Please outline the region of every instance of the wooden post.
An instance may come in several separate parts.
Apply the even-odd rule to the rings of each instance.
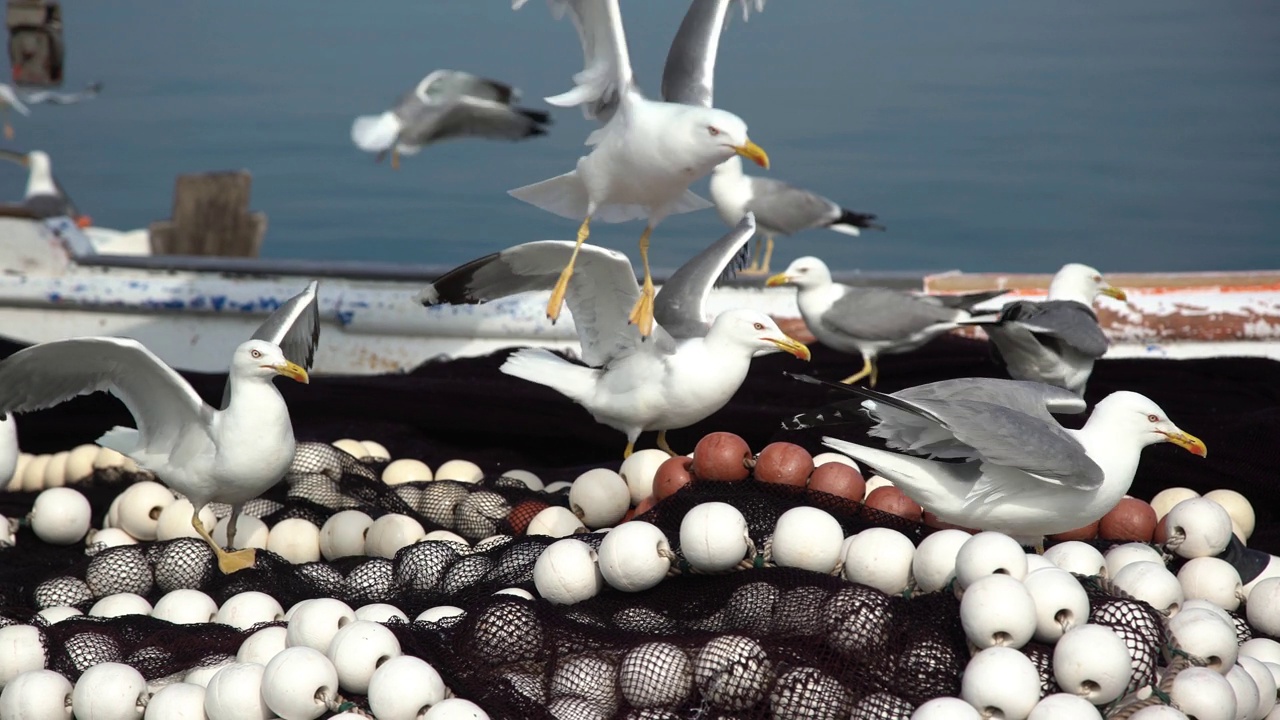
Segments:
[[[152,253],[159,255],[206,255],[244,257],[258,257],[267,227],[266,213],[249,211],[251,176],[248,171],[224,171],[182,175],[177,178],[171,219],[153,222],[149,228]]]
[[[9,31],[9,51],[12,81],[20,85],[35,86],[60,86],[63,80],[64,46],[60,5],[56,0],[8,0],[6,8],[6,24]]]

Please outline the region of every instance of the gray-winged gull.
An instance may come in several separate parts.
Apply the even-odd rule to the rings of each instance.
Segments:
[[[252,339],[238,346],[232,356],[228,378],[229,400],[221,410],[206,404],[185,379],[135,339],[112,337],[82,337],[31,345],[0,362],[0,414],[44,409],[81,395],[105,390],[123,400],[138,428],[115,427],[99,438],[96,443],[125,454],[189,500],[194,507],[192,525],[214,550],[220,569],[227,574],[253,565],[257,553],[251,548],[228,552],[219,547],[199,518],[199,511],[210,502],[225,502],[233,507],[228,526],[228,545],[234,547],[236,522],[244,503],[260,495],[282,478],[294,456],[295,441],[287,406],[271,380],[279,374],[307,384],[308,369],[286,358],[285,349],[263,339]],[[298,305],[285,304],[264,323],[264,328],[279,327],[283,317],[293,316],[306,331],[308,312],[294,313]],[[285,345],[311,356],[314,345],[285,330]],[[314,294],[314,282],[305,293]]]
[[[1122,301],[1127,299],[1124,291],[1107,284],[1098,270],[1078,263],[1063,265],[1051,281],[1047,301],[1018,300],[1004,305],[997,317],[972,319],[964,323],[982,327],[992,342],[993,354],[1012,378],[1042,382],[1064,388],[1082,396],[1096,360],[1106,353],[1109,343],[1091,306],[1098,295],[1106,295]]]
[[[94,98],[102,88],[102,82],[92,82],[83,90],[75,92],[63,92],[51,90],[42,90],[19,94],[11,85],[0,83],[0,111],[4,116],[3,131],[6,139],[13,139],[14,131],[8,120],[8,110],[12,109],[25,116],[30,116],[28,105],[41,104],[55,104],[62,105],[73,104]]]
[[[647,337],[653,332],[655,290],[648,262],[649,239],[654,228],[667,216],[705,208],[711,205],[688,189],[690,184],[736,153],[768,167],[768,155],[748,138],[746,123],[737,115],[711,107],[714,60],[730,0],[694,0],[671,46],[662,84],[665,101],[647,100],[635,84],[617,0],[549,0],[556,17],[568,12],[577,28],[584,55],[584,69],[574,76],[575,88],[545,100],[557,106],[582,105],[584,114],[603,123],[585,142],[595,148],[569,173],[509,191],[512,196],[549,212],[581,222],[577,236],[578,247],[587,239],[591,220],[612,223],[648,218],[639,242],[644,278],[641,292],[627,317]],[[558,318],[578,255],[571,252],[549,299],[547,314],[553,321]],[[514,0],[513,7],[519,9],[526,0]]]
[[[414,155],[427,145],[453,138],[476,137],[495,139],[518,140],[545,134],[550,118],[547,112],[513,106],[520,98],[519,90],[500,82],[459,71],[442,69],[430,73],[400,99],[395,107],[378,115],[359,116],[354,120],[351,130],[352,141],[362,150],[377,153],[378,161],[390,151],[392,168],[398,168],[400,155]]]
[[[710,320],[705,303],[713,285],[737,262],[755,230],[750,214],[736,228],[681,268],[657,295],[655,314],[661,319],[649,341],[643,341],[636,327],[624,320],[640,290],[629,258],[615,250],[567,241],[542,241],[523,244],[471,262],[441,277],[421,295],[425,304],[480,302],[532,290],[546,290],[554,284],[564,261],[576,250],[580,266],[570,281],[565,297],[578,333],[584,367],[541,348],[520,349],[507,359],[500,371],[552,388],[587,409],[598,422],[623,432],[628,440],[623,457],[630,455],[641,432],[658,430],[658,446],[672,455],[665,432],[697,423],[723,407],[745,380],[753,355],[784,351],[808,361],[809,348],[784,334],[767,314],[751,310],[729,310]]]
[[[967,389],[950,396],[935,386],[971,384],[974,379],[957,379],[887,395],[861,387],[822,383],[867,398],[860,404],[877,423],[868,432],[896,451],[882,450],[826,436],[822,443],[869,466],[942,521],[966,527],[1005,533],[1025,544],[1039,547],[1047,535],[1074,530],[1098,520],[1115,506],[1131,486],[1143,447],[1169,441],[1202,458],[1207,453],[1204,442],[1178,428],[1158,405],[1143,395],[1127,391],[1113,392],[1097,404],[1081,430],[1063,428],[1047,413],[1048,404],[1065,402],[1060,388],[1017,381],[986,379],[984,387],[1016,382],[1007,393],[978,395]]]
[[[916,349],[943,333],[950,331],[972,317],[970,310],[976,305],[1006,291],[997,291],[950,295],[919,295],[882,287],[855,287],[834,282],[827,266],[819,258],[808,256],[795,259],[784,272],[768,278],[768,286],[796,285],[799,309],[810,331],[823,344],[840,351],[861,354],[864,360],[863,369],[841,382],[852,383],[869,376],[871,387],[876,384],[878,376],[876,360],[879,355],[902,353]]]
[[[88,227],[92,221],[88,215],[81,214],[53,174],[49,156],[43,151],[35,150],[25,153],[21,153],[7,150],[0,150],[0,159],[8,160],[28,168],[28,177],[21,207],[38,219],[66,216],[74,220],[80,228]]]
[[[711,175],[710,194],[718,214],[728,225],[735,225],[748,210],[755,214],[761,235],[757,240],[751,264],[744,273],[769,273],[775,235],[788,236],[807,229],[822,228],[857,237],[862,229],[885,230],[884,226],[874,222],[876,215],[848,210],[830,199],[774,178],[752,176],[744,173],[740,157],[735,156],[715,168]]]

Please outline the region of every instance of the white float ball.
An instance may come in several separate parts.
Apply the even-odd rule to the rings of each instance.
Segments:
[[[202,688],[207,688],[213,677],[224,668],[233,663],[230,661],[226,661],[211,665],[200,665],[188,671],[182,679],[182,682],[196,685]]]
[[[134,593],[115,593],[101,598],[90,608],[88,615],[94,617],[109,618],[130,615],[149,615],[154,607],[143,597]]]
[[[693,666],[687,655],[679,646],[666,642],[647,642],[630,649],[621,661],[618,670],[618,686],[624,699],[633,707],[642,709],[676,707],[684,703],[693,694]]]
[[[31,523],[34,533],[44,542],[56,545],[70,545],[79,542],[89,530],[91,522],[91,509],[89,501],[79,491],[65,487],[53,487],[43,491],[36,497],[31,514]]]
[[[157,539],[157,528],[161,512],[176,500],[173,492],[159,483],[152,481],[142,481],[129,486],[120,496],[117,526],[139,540],[150,541]],[[190,513],[186,521],[190,524]]]
[[[1158,520],[1162,518],[1176,505],[1184,500],[1201,497],[1196,491],[1183,487],[1174,487],[1162,490],[1153,497],[1150,503],[1155,512]]]
[[[1112,581],[1116,588],[1139,600],[1146,602],[1156,609],[1166,613],[1176,613],[1184,600],[1182,587],[1177,578],[1161,563],[1140,561],[1126,564],[1113,576]]]
[[[284,611],[281,605],[274,597],[260,591],[245,591],[229,597],[218,610],[214,618],[214,622],[232,626],[241,630],[246,630],[260,623],[273,622],[283,619]]]
[[[1083,624],[1066,632],[1058,641],[1053,651],[1053,669],[1055,680],[1064,691],[1083,697],[1095,705],[1110,703],[1123,695],[1132,676],[1132,657],[1123,639],[1108,627],[1092,624]]]
[[[178,498],[164,507],[161,512],[157,522],[155,540],[171,540],[186,537],[200,539],[200,536],[192,525],[192,518],[195,513],[193,506],[187,498]],[[206,529],[214,528],[218,521],[212,509],[207,505],[201,509],[199,516]]]
[[[56,606],[40,610],[38,614],[48,624],[54,624],[71,617],[81,616],[84,614],[74,607],[64,606]]]
[[[745,558],[750,546],[747,523],[740,511],[728,503],[718,502],[705,502],[698,505],[685,514],[680,526],[680,545],[681,553],[690,566],[697,570],[710,573],[727,571],[735,567]]]
[[[1236,720],[1255,720],[1259,717],[1254,714],[1261,701],[1259,689],[1251,676],[1242,667],[1235,665],[1226,673],[1225,678],[1231,686],[1236,699]]]
[[[243,663],[257,663],[265,666],[270,660],[288,647],[286,627],[271,626],[262,628],[252,633],[241,643],[236,656],[236,661]]]
[[[563,480],[546,484],[543,491],[549,494],[556,493],[569,488],[572,486],[572,482]]]
[[[204,708],[209,720],[269,720],[275,715],[267,706],[262,696],[262,684],[265,666],[253,663],[232,663],[222,668],[210,678],[206,690]]]
[[[361,694],[367,694],[370,679],[379,665],[392,658],[401,655],[401,648],[398,640],[392,632],[381,624],[357,620],[346,625],[335,634],[326,653],[337,669],[339,683],[342,688],[351,692]]]
[[[1280,637],[1280,578],[1268,578],[1254,586],[1248,597],[1245,608],[1246,618],[1251,625],[1262,633],[1272,637]]]
[[[534,584],[538,594],[553,604],[573,604],[594,597],[602,588],[604,581],[596,559],[596,552],[592,547],[580,540],[566,538],[557,541],[544,549],[535,562],[533,573]]]
[[[1043,555],[1035,553],[1026,553],[1028,574],[1040,569],[1053,568],[1058,568],[1050,560],[1046,559]]]
[[[446,699],[434,705],[423,715],[421,720],[489,720],[489,715],[484,710],[474,703],[468,700],[454,697]]]
[[[659,449],[644,449],[635,452],[623,461],[618,472],[629,488],[632,505],[637,505],[652,495],[654,480],[658,467],[671,457],[664,451]]]
[[[1075,576],[1062,569],[1055,567],[1031,572],[1022,583],[1033,599],[1036,610],[1036,626],[1034,637],[1039,642],[1053,644],[1065,633],[1088,622],[1090,611],[1090,602],[1086,592]]]
[[[104,447],[100,447],[94,458],[93,465],[95,469],[105,469],[122,467],[126,459],[124,455],[113,449]]]
[[[1189,720],[1188,716],[1179,710],[1169,705],[1152,705],[1140,709],[1130,716],[1128,720]]]
[[[98,530],[90,530],[85,537],[86,548],[94,548],[98,551],[112,547],[116,547],[124,545],[137,545],[138,541],[120,528],[105,528]]]
[[[918,590],[924,593],[935,592],[943,589],[955,579],[956,561],[960,548],[973,536],[969,533],[956,529],[945,529],[934,532],[923,539],[914,553],[912,563],[912,573]]]
[[[327,560],[331,561],[341,557],[365,555],[367,533],[374,521],[368,514],[358,510],[343,510],[331,516],[322,526],[319,539],[321,555]]]
[[[1246,672],[1252,679],[1258,692],[1259,700],[1251,717],[1260,720],[1268,715],[1276,705],[1277,697],[1277,682],[1270,669],[1262,662],[1247,656],[1238,656],[1236,668]]]
[[[606,468],[596,468],[585,472],[575,479],[569,491],[570,510],[589,528],[594,529],[613,526],[623,518],[630,506],[631,499],[629,487],[618,473]]]
[[[266,543],[266,549],[279,555],[290,563],[297,564],[315,562],[321,559],[320,542],[320,529],[309,521],[301,518],[288,518],[271,527]]]
[[[792,567],[827,574],[833,570],[839,561],[844,539],[843,530],[836,519],[823,510],[806,506],[798,506],[788,510],[779,517],[775,525],[772,541],[772,558],[774,563],[781,567]]]
[[[1256,514],[1251,504],[1246,497],[1237,491],[1226,489],[1217,489],[1205,494],[1204,498],[1216,502],[1223,507],[1243,534],[1242,540],[1247,540],[1253,534],[1256,524]]]
[[[1138,562],[1151,562],[1163,566],[1165,565],[1164,559],[1159,551],[1149,544],[1136,542],[1132,542],[1116,546],[1107,551],[1105,556],[1107,576],[1114,579],[1124,566]]]
[[[361,440],[360,443],[365,453],[364,457],[380,460],[391,460],[391,455],[387,448],[377,441],[369,440]]]
[[[41,631],[34,626],[22,624],[0,627],[0,687],[3,687],[24,672],[44,669],[47,661]]]
[[[821,465],[833,462],[848,466],[858,470],[861,476],[862,470],[855,460],[845,455],[835,452],[824,452],[813,456],[813,464],[815,468],[820,467]]]
[[[1238,571],[1229,563],[1219,558],[1207,557],[1198,557],[1188,561],[1178,570],[1177,577],[1186,599],[1201,599],[1206,600],[1221,608],[1234,611],[1238,608],[1243,594],[1242,584]]]
[[[469,547],[470,543],[463,537],[451,531],[442,529],[429,532],[421,539],[428,541],[446,541],[460,545],[464,548]]]
[[[526,535],[533,536],[539,535],[560,538],[565,538],[578,533],[586,533],[586,528],[581,519],[567,508],[559,506],[550,506],[537,513],[530,521],[526,529]]]
[[[980,651],[971,658],[962,675],[961,698],[976,708],[990,709],[994,717],[1001,717],[1007,720],[1021,720],[1027,717],[1040,699],[1040,680],[1038,671],[1032,661],[1020,651],[1012,648],[996,646]]]
[[[52,455],[48,464],[46,465],[41,484],[41,488],[51,488],[64,486],[66,474],[66,466],[69,455],[69,451],[61,451]]]
[[[1101,715],[1094,705],[1081,696],[1065,693],[1055,693],[1040,700],[1028,716],[1028,720],[1101,720]]]
[[[351,438],[342,438],[331,443],[333,447],[345,452],[358,459],[362,459],[367,456],[367,451],[363,444],[359,441]]]
[[[722,635],[707,642],[698,652],[694,660],[694,679],[705,700],[715,707],[731,710],[742,710],[757,704],[767,695],[775,679],[773,664],[762,647],[753,639],[737,635]]]
[[[436,469],[435,480],[451,480],[459,482],[472,484],[480,482],[484,476],[482,469],[474,463],[466,460],[454,459],[445,462]]]
[[[0,717],[15,720],[69,720],[71,714],[67,702],[73,691],[73,685],[61,674],[48,670],[33,670],[22,673],[5,685],[0,695]]]
[[[408,622],[408,617],[403,611],[392,605],[385,603],[370,603],[355,609],[355,615],[357,620],[381,623],[399,621]]]
[[[876,489],[887,486],[892,487],[894,486],[892,482],[880,475],[872,475],[865,478],[865,492],[864,499],[872,493]]]
[[[123,663],[108,662],[87,668],[77,681],[72,692],[72,711],[78,720],[130,720],[141,717],[144,710],[147,685],[146,681],[136,669]]]
[[[204,702],[206,691],[204,687],[191,683],[180,682],[166,685],[148,699],[144,716],[144,720],[205,720]]]
[[[415,618],[415,622],[438,622],[445,619],[464,616],[467,612],[459,607],[448,605],[442,605],[429,608],[421,613]]]
[[[608,532],[599,546],[597,561],[604,580],[613,588],[627,592],[637,592],[649,589],[660,583],[670,569],[672,553],[665,534],[658,528],[650,523],[641,521],[631,521],[622,524]]]
[[[339,680],[336,668],[326,655],[312,648],[299,646],[288,648],[274,656],[265,666],[262,679],[262,696],[266,706],[285,720],[314,720],[327,712],[329,703],[337,696]]]
[[[1175,554],[1186,559],[1218,555],[1227,547],[1232,536],[1231,518],[1224,507],[1213,501],[1203,498],[1194,498],[1181,501],[1171,509],[1165,518],[1168,540],[1165,545]]]
[[[956,557],[956,585],[962,591],[978,579],[991,574],[1004,574],[1020,581],[1027,575],[1027,564],[1025,552],[1017,542],[1008,536],[997,532],[986,531],[972,535],[960,548]]]
[[[918,707],[910,716],[910,720],[981,720],[982,717],[976,709],[967,702],[959,698],[949,697],[939,697],[927,701]]]
[[[1089,544],[1079,541],[1065,541],[1057,544],[1045,550],[1043,557],[1057,567],[1070,573],[1088,576],[1107,576],[1107,563],[1101,552]]]
[[[973,645],[980,649],[996,646],[1019,648],[1029,642],[1037,628],[1037,612],[1032,596],[1021,582],[1007,575],[996,574],[980,577],[966,589],[960,603],[960,620],[966,636]]]
[[[25,465],[21,477],[20,491],[33,492],[43,489],[43,480],[45,470],[48,466],[52,456],[47,454],[34,455]],[[17,482],[17,477],[9,483]]]
[[[237,519],[234,549],[252,548],[265,550],[269,534],[269,528],[262,520],[242,513]],[[231,515],[227,515],[217,521],[211,533],[214,539],[220,546],[225,548],[231,546],[228,542],[228,526]]]
[[[406,515],[395,513],[390,513],[380,517],[369,527],[365,541],[365,551],[368,556],[393,559],[400,549],[424,539],[427,533],[418,521]]]
[[[541,479],[535,474],[529,471],[521,469],[514,469],[501,472],[501,476],[521,481],[528,489],[535,491],[540,491],[544,490],[545,486]]]
[[[64,472],[64,479],[66,484],[74,484],[89,478],[94,472],[94,459],[98,456],[99,446],[92,444],[82,444],[72,449],[68,455]]]
[[[343,628],[356,620],[354,612],[345,602],[331,598],[317,598],[302,601],[291,609],[287,627],[287,646],[306,646],[323,652],[327,651],[335,635]]]
[[[912,541],[898,531],[888,528],[868,528],[851,537],[845,545],[843,572],[846,579],[875,588],[888,595],[901,594],[907,587],[911,578],[912,565],[916,548]]]
[[[1205,609],[1190,609],[1180,612],[1171,618],[1167,623],[1170,634],[1181,650],[1191,656],[1204,660],[1209,668],[1225,675],[1234,665],[1238,654],[1238,648],[1234,624],[1223,620],[1219,615]]]
[[[1175,675],[1170,692],[1170,696],[1174,703],[1186,713],[1195,717],[1199,720],[1234,720],[1236,716],[1237,704],[1233,688],[1223,674],[1205,667],[1189,667]]]
[[[1262,662],[1280,665],[1280,642],[1266,638],[1253,638],[1240,645],[1239,655],[1252,657]]]
[[[195,589],[175,589],[162,596],[151,610],[152,617],[177,624],[200,624],[214,622],[218,612],[217,603],[208,595]]]
[[[417,459],[403,458],[390,463],[382,470],[381,479],[386,485],[397,485],[412,482],[424,482],[433,480],[434,476],[429,466]]]
[[[439,703],[445,698],[446,690],[443,680],[434,667],[418,657],[403,655],[388,660],[376,669],[369,681],[368,697],[371,710],[379,720],[416,720],[426,709]]]

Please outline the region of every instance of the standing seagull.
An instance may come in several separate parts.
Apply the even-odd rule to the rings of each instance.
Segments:
[[[581,39],[585,68],[575,76],[575,88],[545,101],[558,106],[582,105],[585,116],[604,123],[586,139],[595,150],[578,160],[576,169],[564,175],[509,191],[516,198],[566,218],[581,219],[576,246],[551,293],[546,315],[553,320],[558,319],[580,246],[588,238],[591,219],[612,223],[648,218],[639,242],[645,282],[627,320],[639,327],[642,338],[653,334],[655,290],[648,261],[649,238],[654,228],[667,216],[710,207],[709,203],[690,191],[688,186],[737,153],[767,168],[768,155],[748,138],[746,123],[734,114],[710,107],[714,59],[730,0],[694,0],[670,50],[662,85],[667,102],[645,99],[634,80],[617,0],[548,0],[557,18],[569,11]],[[519,9],[527,0],[514,0],[512,8]]]
[[[4,117],[3,131],[6,139],[13,139],[14,131],[8,120],[8,110],[12,109],[25,116],[31,115],[27,105],[42,104],[50,104],[65,105],[78,103],[96,97],[102,87],[102,83],[95,81],[79,92],[63,92],[48,90],[37,91],[20,95],[12,86],[0,82],[0,112]]]
[[[851,211],[820,195],[772,178],[750,176],[744,173],[740,158],[735,156],[714,169],[710,183],[710,194],[718,213],[726,224],[733,225],[748,211],[755,213],[762,237],[758,238],[752,263],[744,272],[764,274],[769,272],[775,235],[789,236],[805,229],[822,228],[857,237],[862,229],[885,230],[884,226],[874,222],[876,215]],[[761,249],[762,241],[766,245],[762,255]]]
[[[0,159],[8,160],[28,168],[28,178],[21,207],[27,210],[37,219],[66,216],[74,220],[79,228],[87,227],[93,222],[89,216],[81,214],[53,174],[49,157],[44,151],[34,150],[28,153],[21,153],[0,149]]]
[[[394,108],[380,114],[356,117],[351,132],[353,142],[363,151],[377,153],[378,162],[390,151],[392,169],[399,169],[399,155],[414,155],[427,145],[452,138],[473,137],[514,140],[547,134],[544,126],[551,121],[547,112],[512,106],[520,97],[519,90],[500,82],[453,70],[436,70],[422,79],[414,89],[405,94]]]
[[[919,295],[882,287],[857,287],[834,283],[827,265],[815,257],[802,257],[793,261],[787,270],[768,279],[767,286],[793,285],[798,288],[797,297],[799,308],[809,330],[822,344],[844,352],[858,352],[864,359],[863,370],[841,381],[849,385],[869,375],[872,388],[877,383],[878,371],[875,362],[878,354],[897,354],[917,349],[939,335],[956,328],[971,317],[970,312],[975,305],[1004,293],[1002,290],[956,295]]]
[[[1055,275],[1048,290],[1048,300],[1041,302],[1022,300],[1005,304],[997,318],[975,318],[962,324],[981,325],[992,342],[992,350],[996,360],[1015,379],[1037,381],[1063,388],[1082,396],[1096,360],[1106,353],[1109,343],[1091,306],[1098,295],[1105,295],[1123,301],[1127,299],[1125,292],[1106,283],[1098,270],[1082,264],[1072,263],[1063,266]]]

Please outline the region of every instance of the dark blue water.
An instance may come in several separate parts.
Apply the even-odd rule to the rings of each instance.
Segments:
[[[815,230],[779,242],[775,266],[809,253],[845,268],[1051,271],[1065,261],[1085,261],[1108,271],[1280,268],[1280,3],[1140,0],[1125,3],[929,2],[922,0],[774,0],[746,25],[736,16],[721,47],[716,104],[746,117],[754,140],[770,151],[775,176],[822,192],[852,208],[878,213],[890,232],[853,238]],[[173,178],[183,172],[245,168],[254,173],[253,206],[269,214],[266,256],[354,258],[452,264],[523,241],[571,237],[577,224],[518,202],[504,191],[572,169],[591,126],[576,109],[556,109],[552,136],[521,144],[463,141],[429,148],[394,172],[349,144],[353,116],[381,110],[432,68],[451,67],[505,79],[523,89],[528,104],[569,88],[582,59],[571,23],[553,21],[541,0],[512,13],[506,0],[267,1],[117,0],[93,3],[65,2],[69,87],[100,77],[107,87],[97,101],[73,107],[36,107],[31,118],[16,118],[17,149],[46,149],[64,186],[99,225],[129,229],[169,215]],[[641,87],[656,92],[668,43],[687,6],[680,0],[625,0],[622,8]],[[725,231],[713,210],[668,219],[655,234],[654,264],[671,267]],[[634,255],[641,223],[593,227],[592,240]],[[5,197],[21,192],[21,170],[0,168]]]

